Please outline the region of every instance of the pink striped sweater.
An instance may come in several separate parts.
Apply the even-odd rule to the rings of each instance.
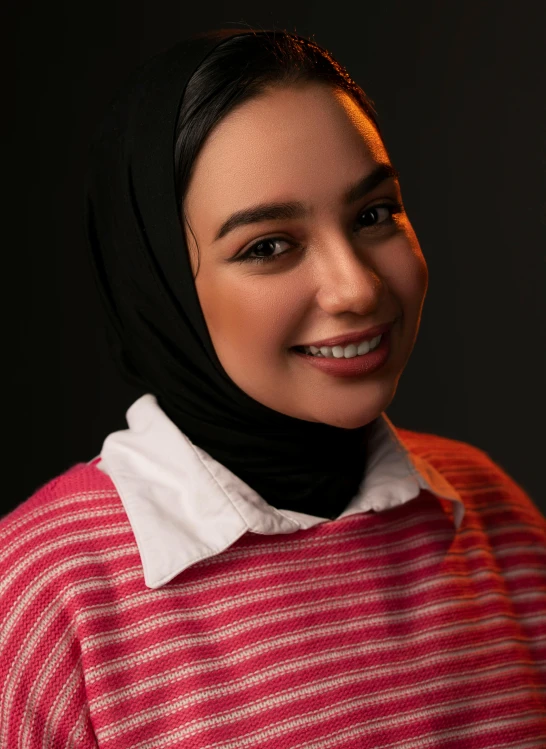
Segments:
[[[446,438],[397,429],[408,451],[431,464],[460,494],[466,511],[460,528],[453,527],[450,503],[424,489],[411,501],[381,512],[361,512],[290,533],[245,533],[223,551],[192,564],[166,583],[154,588],[146,586],[135,536],[114,481],[93,463],[77,465],[44,486],[0,523],[1,651],[0,655],[2,712],[0,742],[2,749],[72,748],[131,749],[372,749],[518,749],[546,747],[546,520],[521,488],[479,448]]]

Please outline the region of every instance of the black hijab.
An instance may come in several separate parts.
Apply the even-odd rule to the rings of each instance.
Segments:
[[[177,116],[186,84],[205,57],[227,36],[225,30],[186,40],[153,58],[136,71],[110,104],[91,145],[86,189],[85,222],[93,269],[108,320],[108,335],[114,356],[125,380],[155,395],[161,408],[189,439],[238,476],[271,505],[329,518],[337,517],[357,492],[363,477],[367,455],[366,446],[372,424],[351,430],[286,416],[256,401],[232,382],[217,357],[198,298],[181,223],[175,190],[174,147]],[[231,30],[228,37],[249,31]]]

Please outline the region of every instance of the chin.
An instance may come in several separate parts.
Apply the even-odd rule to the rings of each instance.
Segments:
[[[299,418],[303,418],[310,421],[325,423],[335,427],[346,429],[356,429],[370,423],[380,416],[382,412],[389,405],[387,404],[374,408],[366,409],[365,411],[355,412],[354,410],[350,413],[344,414],[328,412],[329,413],[316,413],[311,417],[299,416]]]
[[[360,408],[355,408],[355,399],[344,397],[342,403],[333,399],[327,409],[320,409],[314,410],[313,416],[310,420],[326,423],[336,427],[347,429],[356,429],[374,421],[387,408],[394,398],[396,388],[396,384],[391,388],[386,389],[381,388],[379,392],[366,394],[359,398]]]
[[[381,412],[379,411],[371,417],[353,418],[348,417],[346,418],[326,418],[320,419],[321,423],[326,423],[335,427],[347,429],[357,429],[371,422],[378,417]]]

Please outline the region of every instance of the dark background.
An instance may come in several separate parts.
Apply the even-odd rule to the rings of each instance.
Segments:
[[[544,2],[426,1],[226,3],[151,2],[112,0],[108,3],[23,2],[5,6],[4,47],[7,57],[3,90],[5,135],[3,166],[4,186],[8,188],[3,235],[4,340],[9,378],[4,400],[5,476],[9,477],[0,512],[5,512],[76,462],[92,460],[110,431],[126,428],[125,411],[140,394],[123,383],[111,363],[104,338],[98,301],[88,267],[82,222],[83,180],[87,143],[104,107],[133,67],[190,33],[224,25],[276,26],[311,36],[333,53],[376,103],[392,161],[401,172],[403,196],[429,266],[430,280],[419,337],[388,414],[396,425],[462,440],[482,448],[523,486],[545,515],[544,466],[545,319],[545,131],[546,15]]]

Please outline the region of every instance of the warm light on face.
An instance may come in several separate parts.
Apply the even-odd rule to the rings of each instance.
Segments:
[[[199,247],[199,269],[195,285],[217,355],[230,378],[254,399],[276,410],[298,418],[352,428],[371,422],[389,405],[415,342],[428,281],[426,264],[403,206],[395,170],[372,123],[348,95],[318,83],[274,89],[231,112],[211,133],[197,159],[184,206],[186,235],[195,275]],[[399,318],[391,336],[391,354],[387,363],[375,373],[360,377],[338,378],[317,370],[289,349],[294,345],[367,328],[394,318]]]

